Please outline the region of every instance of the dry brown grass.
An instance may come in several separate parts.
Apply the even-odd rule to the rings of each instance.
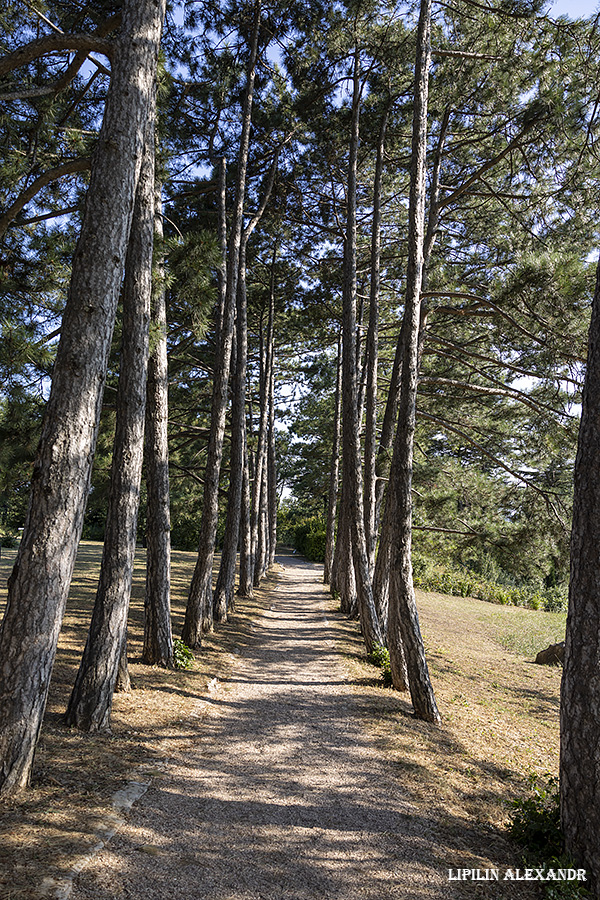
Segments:
[[[518,850],[503,840],[509,816],[507,801],[527,792],[526,779],[529,774],[557,775],[559,744],[559,701],[561,669],[535,665],[532,656],[506,648],[506,636],[515,632],[537,634],[542,647],[564,635],[564,615],[551,615],[543,612],[496,606],[478,600],[418,592],[418,605],[430,672],[443,722],[440,728],[412,719],[410,699],[380,685],[372,667],[363,661],[360,641],[349,633],[346,647],[350,676],[361,685],[356,689],[366,696],[365,717],[381,743],[382,750],[394,760],[400,781],[409,788],[416,801],[436,810],[441,829],[446,828],[448,839],[446,865],[455,867],[468,865],[465,860],[481,842],[483,834],[491,849],[473,864],[485,867],[487,860],[508,855],[507,865],[519,865]]]
[[[355,683],[364,720],[395,767],[402,787],[409,790],[415,802],[435,811],[442,832],[446,829],[448,840],[443,865],[464,865],[465,855],[485,861],[485,854],[475,850],[483,844],[497,845],[507,818],[505,800],[522,792],[524,778],[529,772],[556,773],[558,757],[558,705],[560,670],[536,666],[521,653],[506,648],[507,635],[530,633],[558,640],[564,619],[533,611],[491,606],[478,601],[422,593],[418,600],[431,673],[444,722],[440,729],[412,719],[408,699],[379,686],[374,668],[367,663],[355,623],[337,616],[350,679]],[[20,799],[2,804],[2,836],[0,842],[0,899],[38,897],[37,889],[45,875],[59,877],[70,869],[76,854],[94,842],[93,833],[110,808],[111,796],[138,766],[160,779],[160,763],[169,758],[169,742],[186,735],[186,725],[213,677],[223,681],[235,665],[235,655],[251,638],[251,621],[255,611],[268,605],[268,581],[252,602],[241,604],[233,622],[208,638],[192,672],[170,672],[140,665],[144,581],[143,552],[138,552],[130,622],[129,656],[134,692],[115,696],[112,734],[88,736],[62,727],[61,721],[86,635],[99,567],[100,545],[88,542],[81,546],[52,683],[42,738],[37,755],[31,789]],[[173,603],[174,633],[179,635],[195,553],[173,553]],[[0,566],[0,592],[4,589],[14,553],[4,551]]]

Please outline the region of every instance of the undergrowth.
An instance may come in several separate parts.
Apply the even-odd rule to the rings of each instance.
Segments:
[[[374,665],[380,667],[380,674],[382,683],[384,687],[392,687],[392,677],[391,672],[389,652],[387,648],[375,642],[372,652],[368,656],[369,661]]]
[[[193,668],[194,662],[194,655],[192,650],[180,639],[175,639],[173,643],[173,655],[175,668],[181,670],[188,670]]]
[[[439,566],[426,557],[416,553],[413,556],[413,574],[415,586],[421,589],[464,597],[473,597],[481,600],[503,605],[510,605],[551,612],[565,611],[567,607],[567,594],[565,588],[558,587],[546,588],[540,585],[518,586],[505,585],[485,579],[479,574],[447,565]]]
[[[559,786],[557,778],[548,776],[545,782],[533,773],[528,780],[530,791],[528,796],[510,801],[508,805],[512,812],[508,831],[512,839],[524,848],[523,860],[524,864],[546,872],[578,868],[564,849],[564,839],[560,827]],[[583,882],[574,880],[550,880],[543,883],[544,895],[549,900],[574,900],[591,896]]]

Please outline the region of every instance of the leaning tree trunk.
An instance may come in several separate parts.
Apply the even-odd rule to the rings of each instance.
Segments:
[[[153,86],[164,4],[146,0],[125,0],[121,33],[116,40],[110,87],[90,181],[81,232],[74,257],[70,288],[62,322],[61,337],[53,373],[53,381],[34,470],[29,509],[17,560],[10,579],[7,607],[0,635],[0,721],[0,793],[7,795],[27,785],[44,710],[52,666],[81,531],[88,492],[110,347]]]
[[[242,237],[243,215],[255,76],[261,13],[260,0],[256,1],[244,102],[242,129],[238,159],[238,179],[227,270],[227,290],[222,322],[219,331],[213,386],[210,432],[206,466],[199,552],[189,592],[182,635],[183,641],[192,648],[200,648],[202,639],[202,631],[211,631],[213,618],[212,587],[212,573],[218,517],[218,497],[227,405],[229,376],[234,324],[239,258]]]
[[[238,595],[249,599],[253,594],[253,588],[252,573],[253,569],[251,527],[251,512],[250,466],[248,455],[247,432],[245,438],[243,452],[242,502],[240,528],[240,547]]]
[[[342,373],[341,364],[342,342],[341,344],[341,334],[338,338],[334,422],[333,438],[330,467],[326,526],[326,539],[325,544],[323,581],[325,585],[331,583],[334,546],[336,513],[338,493],[341,432],[341,377]]]
[[[365,464],[364,504],[365,510],[365,529],[370,572],[374,569],[377,533],[376,502],[377,413],[377,387],[380,279],[382,182],[384,162],[384,149],[389,109],[388,105],[382,120],[377,151],[373,192],[373,213],[371,243],[370,288],[369,318],[365,354],[366,381]]]
[[[344,254],[342,402],[343,416],[343,439],[342,450],[343,472],[347,493],[346,513],[349,517],[360,621],[367,652],[371,652],[375,643],[382,643],[383,638],[374,606],[364,526],[363,483],[360,443],[360,424],[358,414],[358,396],[356,350],[356,333],[357,279],[356,272],[357,238],[356,209],[357,167],[361,89],[359,74],[359,49],[355,53],[351,135],[350,144],[347,195],[347,222]]]
[[[230,476],[224,540],[213,605],[215,621],[222,624],[227,621],[227,614],[234,606],[235,575],[242,514],[242,501],[246,436],[245,410],[247,362],[247,308],[245,274],[245,247],[242,247],[240,262],[241,271],[238,277],[235,368],[233,378],[231,426]]]
[[[262,217],[272,191],[279,153],[276,152],[265,194],[257,212],[244,230],[240,244],[236,310],[236,339],[232,397],[231,428],[230,476],[223,548],[213,603],[213,613],[216,623],[224,623],[227,619],[227,612],[234,609],[234,588],[237,551],[240,540],[240,524],[242,520],[242,501],[246,445],[245,403],[246,399],[248,338],[247,329],[246,254],[248,239]],[[225,215],[224,197],[221,197],[221,218]]]
[[[277,516],[278,506],[277,483],[276,452],[275,405],[274,387],[275,381],[275,360],[273,355],[273,362],[271,368],[271,375],[269,387],[269,416],[267,446],[268,515],[268,543],[269,549],[267,566],[270,570],[275,562],[277,535]]]
[[[600,745],[600,562],[598,554],[600,543],[600,480],[598,476],[600,465],[600,265],[599,261],[589,335],[587,367],[583,395],[578,450],[575,466],[575,482],[571,548],[571,568],[564,666],[561,694],[561,737],[560,784],[561,823],[567,849],[577,863],[586,866],[592,897],[600,897],[600,757],[597,750]]]
[[[426,163],[428,82],[431,53],[430,34],[431,0],[422,0],[418,27],[413,124],[411,175],[409,200],[408,258],[406,299],[403,328],[404,336],[398,426],[390,475],[389,489],[394,492],[397,509],[391,543],[391,551],[388,643],[393,680],[399,684],[403,679],[402,664],[405,659],[408,672],[410,692],[415,714],[418,718],[437,723],[440,719],[429,677],[416,606],[412,574],[411,553],[412,521],[412,468],[417,396],[420,306],[425,228]]]
[[[262,372],[260,395],[260,411],[255,484],[255,494],[256,508],[253,502],[253,542],[255,547],[253,585],[258,586],[264,575],[268,564],[268,550],[267,546],[268,534],[268,436],[271,386],[273,370],[274,318],[275,276],[275,265],[277,249],[275,244],[271,266],[270,281],[269,307],[266,339],[263,353],[261,350]]]
[[[145,447],[147,501],[147,522],[146,537],[147,549],[144,638],[142,660],[145,664],[169,667],[174,666],[170,600],[171,560],[168,429],[168,378],[166,298],[165,293],[161,189],[157,182],[155,197],[155,236],[159,254],[157,281],[153,290],[151,309],[151,323],[153,338],[148,365]]]
[[[65,724],[87,731],[109,730],[113,695],[121,653],[126,645],[127,619],[134,563],[143,454],[154,225],[154,130],[152,121],[148,129],[144,158],[138,184],[127,257],[123,293],[123,338],[121,347],[116,422],[106,529],[99,583],[87,641],[65,716]]]

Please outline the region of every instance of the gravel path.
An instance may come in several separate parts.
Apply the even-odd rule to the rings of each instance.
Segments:
[[[336,623],[327,619],[328,597],[319,581],[321,568],[287,556],[279,560],[285,567],[271,596],[271,608],[254,623],[253,640],[243,649],[232,679],[203,702],[208,713],[191,725],[185,739],[165,748],[170,764],[132,811],[128,823],[77,879],[71,900],[127,898],[161,900],[371,900],[454,896],[440,861],[444,849],[435,845],[435,829],[401,792],[389,762],[382,758],[369,734],[360,727],[355,689],[345,681],[345,662],[336,652]]]

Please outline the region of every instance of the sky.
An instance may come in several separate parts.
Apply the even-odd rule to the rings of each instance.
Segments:
[[[593,15],[600,10],[600,0],[555,0],[549,5],[548,12],[553,16],[567,15],[571,18],[586,17]]]

